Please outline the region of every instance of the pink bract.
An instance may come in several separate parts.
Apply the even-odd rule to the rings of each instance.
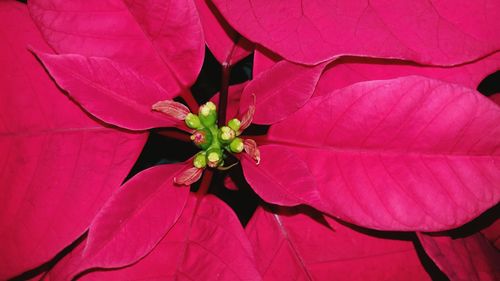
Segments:
[[[28,43],[45,51],[49,50],[33,23],[25,6],[19,3],[3,1],[0,5],[0,22],[2,75],[0,75],[0,91],[2,98],[0,105],[0,116],[3,121],[0,126],[0,152],[2,156],[0,178],[1,195],[0,230],[0,279],[7,279],[39,266],[48,261],[83,233],[106,200],[121,183],[134,163],[146,139],[146,134],[129,133],[111,128],[90,118],[84,113],[55,86],[35,58],[26,48]]]
[[[3,67],[0,79],[0,192],[0,279],[24,280],[260,280],[430,280],[439,269],[452,280],[498,280],[498,223],[492,220],[500,198],[500,111],[498,94],[487,98],[474,90],[485,77],[500,68],[498,1],[354,1],[202,0],[92,1],[30,0],[27,6],[11,1],[0,2],[0,62]],[[198,149],[190,139],[191,134],[214,140],[209,148]],[[197,102],[209,100],[218,104],[218,121],[210,103],[208,118]],[[149,129],[152,133],[128,180],[123,182],[142,148]],[[241,59],[253,53],[254,62]],[[177,145],[176,140],[189,142],[186,146]],[[164,158],[165,151],[177,156]],[[232,119],[227,128],[218,129]]]
[[[342,281],[367,280],[413,280],[417,281],[430,280],[418,259],[411,241],[383,238],[353,230],[349,227],[338,223],[331,218],[320,216],[316,213],[304,213],[297,209],[284,209],[275,212],[259,207],[246,229],[254,250],[258,268],[262,275],[264,280],[306,280],[325,281],[334,279]],[[384,233],[377,233],[383,237]]]
[[[467,1],[388,1],[384,0],[368,1],[309,1],[295,0],[291,1],[269,0],[215,0],[214,2],[223,15],[236,30],[252,41],[262,45],[289,60],[300,63],[313,64],[348,55],[356,56],[394,58],[416,61],[420,63],[438,65],[454,65],[474,60],[498,50],[500,46],[500,23],[495,20],[500,6],[498,1],[490,0],[479,3]]]
[[[267,142],[287,150],[281,154],[278,149],[268,158],[288,157],[290,150],[305,163],[318,185],[309,187],[318,189],[322,202],[315,207],[332,215],[365,227],[390,230],[416,230],[435,231],[457,227],[470,220],[497,203],[500,195],[498,187],[500,172],[498,165],[500,154],[498,143],[500,136],[500,108],[474,91],[460,86],[415,76],[385,81],[375,81],[359,83],[314,99],[294,114],[270,128]],[[276,192],[276,184],[269,184],[266,188],[258,188],[269,194]],[[299,192],[294,187],[285,185],[291,193]],[[291,171],[288,176],[291,183],[296,173]],[[272,174],[287,177],[278,169]],[[248,178],[250,183],[256,178]]]
[[[146,3],[120,0],[102,1],[97,0],[87,1],[32,0],[28,3],[32,17],[42,32],[48,44],[59,53],[73,53],[87,56],[106,57],[125,64],[157,81],[171,96],[175,96],[188,87],[194,82],[203,62],[204,46],[202,29],[195,5],[192,0],[173,1],[161,1],[153,0]]]

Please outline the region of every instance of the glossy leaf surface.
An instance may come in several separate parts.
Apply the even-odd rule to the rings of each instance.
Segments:
[[[308,1],[296,0],[292,1],[268,0],[215,0],[214,2],[225,17],[234,28],[252,41],[260,44],[289,60],[300,63],[314,64],[346,55],[406,59],[426,64],[443,65],[452,65],[474,60],[498,50],[500,46],[500,23],[496,20],[500,6],[499,1],[491,0],[479,2],[461,1],[410,1],[398,0],[350,1]]]
[[[254,249],[258,268],[263,275],[263,279],[268,281],[279,280],[307,280],[311,281],[332,280],[346,281],[363,280],[430,280],[420,263],[411,241],[383,238],[384,233],[378,233],[379,237],[365,234],[351,229],[329,218],[320,216],[314,219],[303,213],[292,212],[288,213],[275,213],[259,207],[246,228],[247,233]]]
[[[171,1],[150,0],[146,1],[101,0],[83,1],[33,0],[28,3],[32,17],[49,44],[53,48],[59,53],[73,53],[87,56],[106,57],[128,65],[140,73],[153,79],[160,83],[171,96],[175,96],[183,89],[190,86],[195,80],[202,65],[204,53],[204,46],[203,33],[193,0]]]
[[[500,265],[498,262],[500,259],[500,253],[479,233],[463,238],[452,238],[445,236],[431,236],[420,233],[418,236],[427,254],[431,257],[441,270],[447,274],[451,281],[492,281],[500,279]]]
[[[4,280],[36,267],[49,260],[83,233],[102,205],[120,185],[134,163],[141,150],[146,138],[146,134],[132,134],[109,128],[91,119],[74,103],[59,90],[35,58],[26,48],[28,43],[44,51],[50,50],[31,21],[26,5],[12,1],[1,1],[0,6],[0,63],[2,67],[0,78],[0,156],[0,206],[0,279]]]
[[[228,206],[214,196],[208,195],[202,199],[195,215],[196,196],[191,196],[180,219],[171,230],[154,249],[151,253],[134,265],[121,269],[106,271],[96,271],[85,275],[79,280],[163,280],[246,280],[250,281],[261,280],[259,274],[254,266],[254,260],[251,247],[237,218]],[[56,267],[49,277],[51,281],[59,280],[54,273],[65,269]]]
[[[240,112],[244,112],[253,101],[255,94],[256,102],[256,111],[253,119],[253,123],[260,124],[272,124],[280,121],[303,106],[312,95],[322,72],[326,64],[322,64],[312,67],[295,64],[284,60],[279,62],[267,71],[263,72],[247,84],[242,93],[240,105]]]
[[[177,119],[152,110],[154,104],[169,97],[168,93],[158,84],[152,80],[139,74],[131,69],[106,58],[88,57],[73,54],[67,55],[52,55],[38,52],[37,56],[41,59],[48,71],[61,88],[65,89],[78,103],[94,116],[107,123],[131,130],[144,130],[156,127],[182,126],[183,122]]]
[[[500,126],[500,108],[473,90],[453,84],[449,84],[420,77],[407,77],[391,80],[359,83],[312,100],[307,105],[284,121],[271,126],[268,135],[271,143],[285,147],[305,162],[317,182],[320,195],[327,208],[323,211],[365,227],[392,230],[441,230],[459,226],[475,217],[498,202],[500,197]],[[287,157],[287,153],[276,153],[274,157]]]

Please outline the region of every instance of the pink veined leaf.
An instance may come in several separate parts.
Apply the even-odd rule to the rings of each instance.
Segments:
[[[488,242],[479,232],[464,238],[452,238],[445,236],[432,236],[421,233],[418,234],[419,239],[427,253],[442,271],[447,274],[451,281],[494,281],[500,279],[500,265],[498,262],[500,259],[500,253],[493,247]]]
[[[303,106],[313,94],[314,90],[326,63],[315,66],[304,66],[296,64],[284,60],[279,62],[270,69],[260,74],[247,84],[242,93],[240,105],[240,112],[244,112],[253,101],[253,94],[256,98],[256,111],[253,119],[253,123],[260,124],[272,124],[282,120]]]
[[[301,212],[277,213],[259,207],[246,227],[246,231],[254,250],[257,266],[265,281],[298,280],[321,281],[337,280],[341,281],[372,280],[408,280],[413,281],[430,280],[420,262],[411,241],[380,238],[353,230],[327,217],[323,219],[324,223],[328,223],[330,227],[309,216]]]
[[[202,65],[204,54],[204,44],[202,27],[193,0],[154,0],[142,1],[120,0],[109,0],[105,1],[95,0],[60,1],[56,0],[33,0],[28,3],[31,14],[49,45],[59,53],[74,53],[86,56],[109,58],[125,64],[142,74],[156,80],[168,93],[169,97],[175,96],[194,82]]]
[[[292,153],[306,163],[315,180],[324,206],[315,206],[332,215],[365,227],[386,230],[403,230],[436,231],[458,227],[499,202],[500,194],[500,108],[472,89],[416,76],[412,76],[391,80],[359,83],[324,96],[312,99],[306,106],[282,122],[272,125],[268,134],[268,142],[276,144],[274,158],[286,158]],[[294,174],[283,169],[292,182]],[[283,153],[278,152],[279,147],[287,148]],[[266,156],[262,154],[262,163],[266,162]],[[268,189],[274,188],[271,184]]]
[[[238,118],[239,106],[241,94],[242,93],[244,88],[247,84],[247,82],[243,83],[229,86],[228,95],[228,100],[226,114],[226,120],[229,120],[233,118]],[[218,93],[212,97],[211,100],[213,102],[217,105],[219,104],[219,93]]]
[[[81,281],[98,280],[187,280],[249,280],[247,281],[261,280],[255,264],[251,246],[237,218],[227,205],[212,195],[208,195],[203,198],[195,214],[196,197],[191,195],[179,220],[148,256],[135,264],[121,269],[91,272],[82,276]],[[53,281],[60,280],[52,278],[56,272],[65,270],[61,267],[56,266],[49,274],[49,280]],[[60,266],[67,264],[64,258]]]
[[[210,0],[194,0],[203,28],[205,40],[208,47],[214,55],[217,60],[222,64],[226,61],[232,65],[249,55],[254,47],[252,43],[240,36],[238,34],[226,21]]]
[[[64,55],[55,55],[37,52],[38,56],[59,86],[67,91],[71,97],[77,101],[82,107],[94,116],[107,123],[123,128],[133,130],[145,130],[157,127],[171,127],[175,126],[187,129],[182,121],[152,110],[153,105],[169,96],[167,92],[158,84],[152,80],[139,74],[131,69],[106,58],[88,57],[74,54]]]
[[[296,155],[293,150],[274,145],[265,145],[259,147],[261,158],[261,162],[257,165],[254,160],[247,156],[242,157],[241,161],[243,172],[248,183],[257,194],[265,201],[280,205],[292,206],[306,203],[310,205],[317,206],[322,204],[319,193],[317,189],[317,184],[306,163]]]
[[[176,186],[173,179],[176,174],[192,163],[162,165],[147,169],[133,177],[108,200],[90,224],[88,236],[84,247],[78,255],[74,255],[71,262],[59,276],[51,278],[57,280],[69,280],[79,273],[91,268],[115,268],[130,265],[148,254],[172,227],[180,217],[189,195],[189,188]]]
[[[295,0],[291,1],[269,0],[213,0],[219,10],[233,27],[244,36],[291,61],[307,64],[315,64],[347,55],[372,57],[395,58],[415,61],[423,64],[444,65],[454,65],[474,60],[498,50],[500,46],[500,24],[497,20],[500,2],[493,0],[479,2],[446,0],[442,1],[407,1],[403,0],[389,1],[383,0],[361,1],[309,1]]]
[[[37,60],[25,47],[29,43],[43,50],[49,49],[31,20],[26,5],[13,1],[0,1],[0,63],[2,70],[0,77],[0,175],[0,257],[0,280],[6,280],[47,262],[84,232],[92,219],[104,203],[124,179],[138,156],[146,139],[147,134],[127,133],[109,128],[91,119],[56,87]]]
[[[255,48],[254,54],[253,69],[253,77],[256,77],[262,73],[270,69],[277,63],[283,59],[278,55],[270,51],[259,45]]]
[[[364,58],[342,58],[328,65],[317,84],[314,96],[319,96],[328,94],[333,90],[342,88],[358,82],[373,80],[391,79],[409,75],[418,75],[441,80],[452,83],[460,84],[475,89],[486,76],[500,68],[500,52],[473,62],[453,67],[441,67],[423,66],[401,61]]]

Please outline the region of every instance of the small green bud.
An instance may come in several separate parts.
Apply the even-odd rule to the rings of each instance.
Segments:
[[[244,143],[242,139],[237,137],[229,144],[229,148],[231,152],[235,153],[239,153],[243,151],[244,149]]]
[[[219,129],[219,133],[218,136],[221,143],[226,144],[230,143],[235,137],[236,136],[236,132],[229,127],[228,126],[224,126]]]
[[[217,120],[217,113],[215,104],[212,102],[208,102],[200,106],[199,111],[199,118],[202,124],[206,127],[207,127],[211,126],[215,124]]]
[[[205,168],[207,164],[206,161],[206,154],[203,152],[201,152],[197,154],[194,159],[193,162],[194,167],[198,168],[199,169]]]
[[[229,127],[236,132],[238,132],[240,128],[241,124],[241,121],[236,118],[234,118],[230,120],[227,125],[229,126],[227,127]]]
[[[207,149],[212,143],[213,137],[211,133],[208,129],[204,128],[205,129],[200,129],[198,130],[190,137],[193,142],[199,147],[203,149]]]
[[[210,167],[214,168],[218,166],[219,166],[220,162],[221,164],[223,159],[223,154],[221,149],[219,148],[211,148],[207,150],[206,155],[207,165]]]
[[[197,129],[201,128],[201,124],[200,120],[198,116],[192,113],[188,113],[185,119],[185,122],[188,127],[193,129]]]

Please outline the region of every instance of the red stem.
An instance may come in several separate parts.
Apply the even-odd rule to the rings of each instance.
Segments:
[[[234,40],[233,45],[225,60],[222,64],[222,68],[221,87],[219,96],[218,126],[220,127],[226,124],[226,120],[228,93],[229,83],[231,68],[232,56],[240,38],[238,35]]]
[[[190,135],[184,132],[171,129],[160,129],[154,131],[158,134],[166,137],[171,138],[185,142],[192,142],[190,138]]]
[[[213,173],[213,171],[209,169],[206,169],[204,172],[202,177],[200,186],[197,192],[196,191],[196,196],[199,198],[203,197],[208,191],[212,179]]]
[[[197,101],[194,98],[192,94],[189,90],[186,90],[181,92],[180,96],[187,104],[191,112],[196,113],[198,112],[198,109],[199,105]]]
[[[218,116],[218,126],[220,127],[225,125],[226,121],[226,116],[228,96],[229,80],[230,76],[230,72],[231,66],[228,61],[230,59],[226,59],[226,60],[222,65],[222,73],[221,86],[219,98],[219,102],[218,109],[219,107]]]

